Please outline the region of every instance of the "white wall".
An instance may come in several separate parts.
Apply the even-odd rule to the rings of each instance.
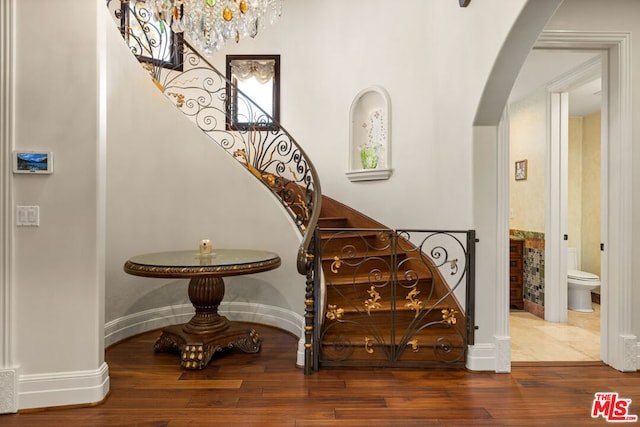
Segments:
[[[40,206],[40,227],[14,227],[12,317],[14,322],[12,352],[19,371],[19,408],[92,402],[103,398],[108,390],[107,368],[104,362],[104,342],[102,333],[104,320],[103,231],[102,215],[99,210],[104,197],[100,187],[104,177],[98,161],[102,142],[99,102],[99,56],[95,53],[98,44],[97,1],[78,2],[66,0],[54,2],[24,0],[15,3],[15,131],[13,147],[20,150],[45,150],[54,152],[54,173],[50,175],[13,175],[14,205]]]
[[[108,32],[109,71],[108,114],[107,270],[107,321],[167,304],[189,303],[186,294],[187,280],[148,279],[126,275],[122,268],[127,258],[140,253],[180,249],[198,249],[199,239],[210,238],[214,247],[263,249],[277,252],[282,258],[282,266],[274,271],[250,276],[225,279],[227,286],[225,301],[247,300],[280,307],[301,314],[304,309],[304,277],[296,273],[295,262],[300,238],[297,230],[280,204],[270,192],[225,151],[193,125],[157,88],[125,46],[113,23]]]
[[[324,193],[356,208],[391,227],[471,228],[471,125],[484,84],[500,45],[524,1],[482,0],[463,10],[456,1],[414,0],[403,2],[395,19],[388,2],[376,0],[343,1],[339,0],[315,1],[285,1],[282,17],[275,26],[267,28],[255,39],[229,45],[224,53],[277,53],[281,55],[282,105],[282,123],[310,155],[320,174]],[[391,100],[391,142],[393,175],[388,181],[350,182],[345,175],[349,167],[349,108],[358,91],[373,85],[383,86],[389,93]],[[221,67],[225,60],[220,54],[215,63]]]

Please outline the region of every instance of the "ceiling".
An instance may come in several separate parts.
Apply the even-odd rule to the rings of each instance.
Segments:
[[[510,102],[518,101],[535,91],[544,87],[551,82],[566,74],[579,68],[599,55],[599,52],[589,52],[546,50],[532,50],[524,64],[513,88],[511,93]],[[569,115],[574,116],[582,116],[601,110],[601,78],[597,77],[581,86],[569,91]]]

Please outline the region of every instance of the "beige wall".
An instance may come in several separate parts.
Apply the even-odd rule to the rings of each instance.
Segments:
[[[600,274],[600,186],[600,111],[584,117],[569,117],[568,224],[569,246],[578,248],[578,265],[582,270]],[[544,93],[537,93],[510,106],[510,150],[511,168],[510,189],[511,229],[540,232],[544,233],[544,199],[545,135],[544,126],[545,120]],[[515,181],[515,161],[528,160],[528,175],[525,181]]]
[[[601,210],[601,182],[600,145],[601,141],[600,124],[600,112],[596,112],[583,117],[571,117],[569,121],[569,177],[568,224],[569,238],[568,245],[578,248],[578,267],[582,270],[600,275],[600,251],[599,247],[601,240],[600,226]]]
[[[600,111],[583,117],[569,117],[568,224],[569,246],[578,248],[578,266],[585,271],[600,275],[600,181]],[[541,91],[510,105],[510,207],[511,213],[510,228],[544,233],[544,205],[545,131],[545,93]],[[528,160],[527,180],[515,181],[515,161]]]
[[[510,106],[510,228],[527,231],[532,231],[544,233],[544,192],[545,148],[546,140],[545,123],[546,119],[545,96],[544,91],[540,91]],[[515,161],[527,160],[527,179],[515,181]]]
[[[600,275],[600,253],[601,231],[601,125],[601,115],[599,111],[583,117],[582,164],[582,224],[581,269]]]
[[[578,254],[580,253],[581,243],[583,213],[582,212],[582,155],[583,125],[583,117],[569,117],[568,166],[568,207],[567,230],[569,238],[567,243],[569,247],[574,247],[578,249]]]

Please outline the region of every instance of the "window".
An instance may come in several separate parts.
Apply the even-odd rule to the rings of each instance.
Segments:
[[[236,86],[227,85],[227,98],[229,102],[229,113],[227,117],[227,128],[233,130],[273,130],[278,129],[279,113],[279,66],[280,55],[226,55],[226,78]]]
[[[172,17],[163,17],[149,10],[144,0],[130,0],[122,2],[121,26],[129,47],[140,61],[148,62],[160,67],[182,70],[182,42],[180,36],[173,32],[169,23],[172,22]]]

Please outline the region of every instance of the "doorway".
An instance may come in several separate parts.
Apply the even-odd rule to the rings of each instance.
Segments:
[[[479,334],[482,340],[469,349],[469,369],[493,369],[497,372],[509,372],[511,368],[511,343],[509,319],[509,238],[509,183],[510,163],[508,148],[508,121],[504,120],[506,102],[518,73],[532,47],[575,50],[580,49],[599,49],[607,53],[608,65],[603,76],[608,92],[602,95],[608,99],[608,129],[602,130],[611,142],[602,162],[608,165],[607,193],[608,197],[602,222],[607,231],[601,258],[603,286],[601,337],[601,360],[619,371],[635,371],[637,366],[636,349],[639,340],[633,332],[632,293],[633,264],[632,249],[632,188],[633,174],[631,33],[627,31],[603,30],[543,30],[562,1],[527,2],[513,27],[518,29],[509,34],[496,59],[478,106],[473,126],[474,156],[475,201],[474,218],[477,229],[485,232],[485,241],[491,247],[495,246],[497,258],[493,258],[493,250],[478,256],[478,265],[482,266],[485,259],[490,265],[486,268],[478,267],[476,272],[478,279],[497,286],[496,305],[485,299],[488,309],[476,311],[489,319],[495,309],[494,325],[490,330],[491,336]],[[486,203],[485,198],[495,194],[495,198]],[[585,27],[582,23],[576,27]]]
[[[511,287],[522,287],[520,292],[511,292],[512,297],[520,295],[521,301],[511,300],[510,322],[513,361],[600,361],[600,330],[599,303],[593,304],[594,312],[588,313],[567,310],[567,249],[572,246],[580,259],[585,258],[585,269],[600,272],[600,147],[601,78],[602,56],[600,51],[535,49],[530,54],[515,84],[510,101],[510,160],[512,171],[510,179],[510,229],[511,265],[518,265],[517,256],[521,257],[521,284],[512,282],[516,271],[510,271]],[[523,165],[526,169],[518,174],[518,165]],[[582,227],[583,219],[590,227]],[[598,232],[592,231],[595,223]],[[597,261],[592,260],[594,251]]]
[[[535,47],[571,50],[601,50],[608,64],[603,69],[603,97],[607,99],[608,110],[602,114],[610,119],[604,120],[602,133],[612,142],[603,153],[602,164],[607,165],[607,177],[606,182],[607,202],[603,207],[602,228],[606,233],[602,236],[603,250],[601,256],[602,299],[601,304],[601,360],[621,371],[636,371],[636,361],[626,349],[635,347],[637,338],[628,332],[630,328],[631,301],[629,297],[631,289],[631,242],[627,231],[631,226],[630,207],[632,174],[631,153],[632,146],[630,96],[631,91],[630,68],[630,37],[629,33],[565,31],[543,31],[539,36]],[[509,321],[508,305],[498,316],[508,325]],[[545,266],[545,275],[560,276],[561,272],[552,270],[552,266]],[[498,201],[508,200],[508,188],[499,194]],[[505,161],[501,166],[505,170],[498,175],[506,176],[509,165]],[[508,224],[501,231],[503,236],[508,235]],[[560,234],[548,238],[562,239]],[[503,135],[498,132],[499,142]],[[504,146],[498,143],[499,150]]]

